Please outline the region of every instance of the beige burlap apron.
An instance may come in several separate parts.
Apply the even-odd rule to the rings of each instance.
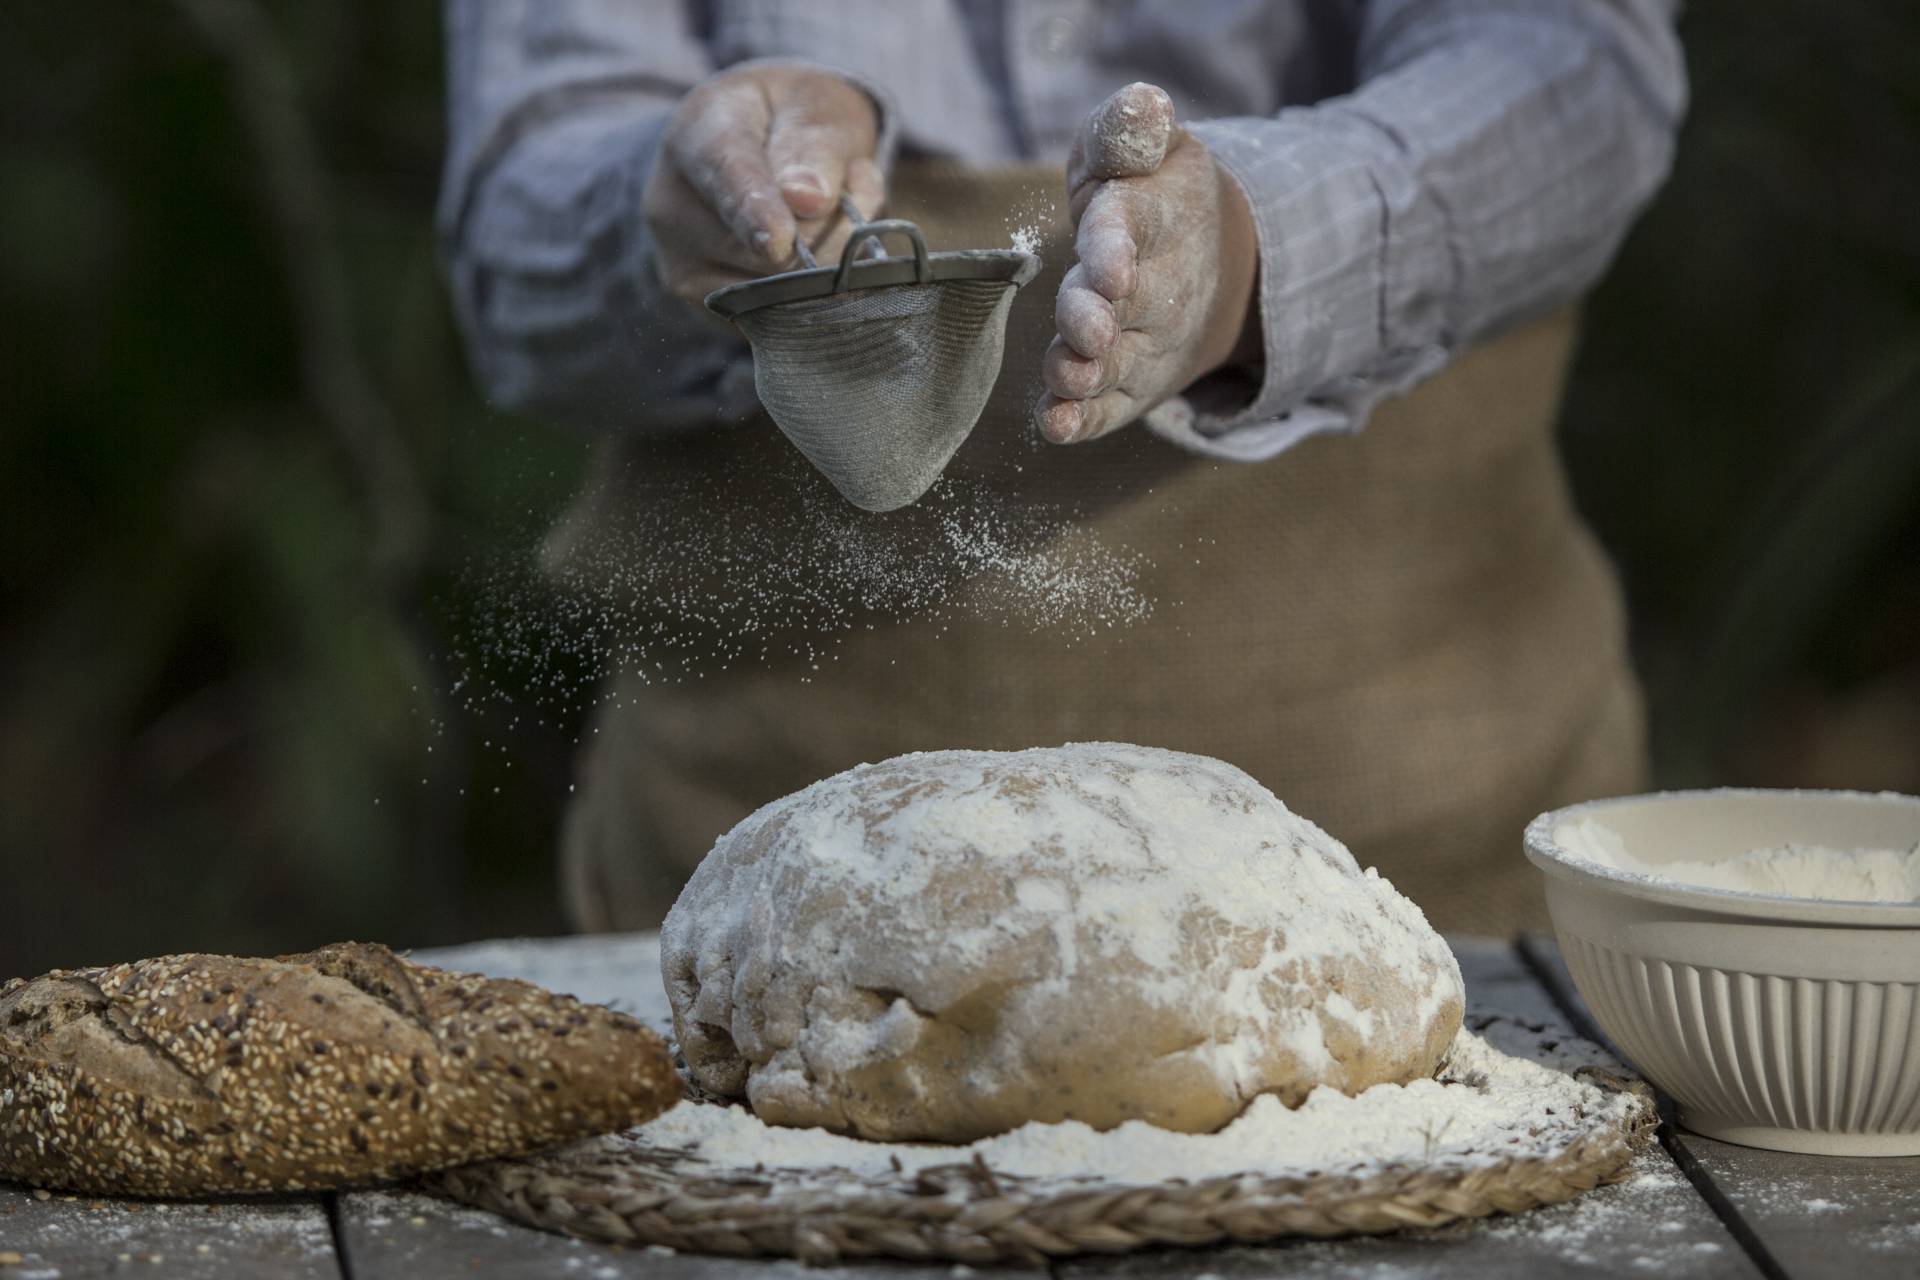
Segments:
[[[1640,787],[1644,760],[1641,700],[1625,652],[1623,609],[1612,570],[1572,507],[1551,430],[1576,327],[1565,312],[1479,345],[1409,394],[1383,404],[1361,434],[1315,437],[1273,460],[1248,466],[1196,458],[1136,427],[1069,449],[1035,445],[1027,427],[1059,277],[1071,257],[1057,170],[976,173],[922,162],[899,169],[889,212],[919,221],[933,248],[1005,245],[1011,228],[1045,216],[1044,273],[1015,302],[999,389],[949,474],[1074,513],[1079,531],[1144,557],[1138,588],[1156,603],[1151,617],[1094,638],[1026,627],[962,603],[918,622],[880,621],[840,636],[828,660],[783,652],[664,684],[657,673],[621,678],[592,724],[562,842],[566,900],[580,927],[595,930],[654,926],[714,839],[760,804],[864,760],[947,746],[999,749],[1108,738],[1208,754],[1236,763],[1387,875],[1443,929],[1502,933],[1543,922],[1542,895],[1520,849],[1523,822],[1548,806]],[[765,420],[664,441],[635,436],[607,442],[595,480],[549,542],[549,562],[579,578],[591,558],[648,555],[652,549],[611,533],[636,511],[706,522],[769,522],[824,484]],[[905,542],[928,535],[910,508],[887,527]]]

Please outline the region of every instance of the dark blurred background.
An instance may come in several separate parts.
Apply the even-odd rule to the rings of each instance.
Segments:
[[[179,949],[281,951],[352,935],[411,945],[563,927],[552,888],[553,835],[566,792],[578,708],[477,706],[456,685],[489,605],[467,566],[517,562],[581,475],[584,444],[565,431],[488,412],[468,381],[439,282],[430,225],[442,140],[441,33],[436,5],[179,0],[139,5],[12,5],[0,23],[0,513],[0,975]],[[1920,6],[1759,0],[1695,7],[1683,25],[1695,90],[1675,176],[1595,298],[1565,421],[1565,441],[1582,504],[1625,567],[1662,782],[1920,789],[1920,76]]]

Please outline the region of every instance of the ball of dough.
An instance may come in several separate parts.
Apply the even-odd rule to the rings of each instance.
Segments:
[[[871,1139],[968,1141],[1037,1121],[1079,1120],[1101,1130],[1135,1119],[1187,1133],[1217,1130],[1263,1092],[1294,1106],[1322,1084],[1347,1093],[1435,1074],[1462,1020],[1463,989],[1454,956],[1412,903],[1245,773],[1215,759],[1136,746],[1098,743],[1014,752],[940,751],[859,766],[763,807],[718,840],[664,921],[661,956],[676,1030],[694,1080],[713,1093],[745,1099],[767,1123],[822,1127]]]

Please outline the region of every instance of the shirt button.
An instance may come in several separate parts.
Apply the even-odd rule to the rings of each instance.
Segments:
[[[1080,32],[1074,21],[1064,16],[1055,14],[1047,17],[1036,23],[1032,32],[1032,46],[1039,54],[1052,58],[1064,57],[1076,51],[1080,43]]]

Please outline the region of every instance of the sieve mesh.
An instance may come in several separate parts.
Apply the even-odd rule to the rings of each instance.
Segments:
[[[954,279],[849,291],[761,307],[733,317],[753,347],[756,387],[762,404],[779,428],[852,504],[871,511],[890,511],[913,503],[928,490],[975,425],[993,387],[1002,361],[1007,315],[1017,286],[1014,280]]]

